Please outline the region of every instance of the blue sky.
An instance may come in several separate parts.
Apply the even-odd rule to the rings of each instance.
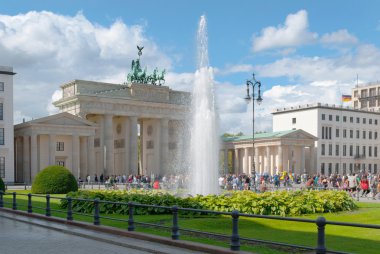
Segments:
[[[350,93],[358,74],[360,84],[380,80],[380,4],[376,1],[204,1],[197,0],[189,1],[112,1],[25,1],[3,1],[0,10],[0,65],[12,65],[18,74],[15,78],[15,122],[47,115],[55,112],[50,102],[59,97],[59,85],[74,79],[82,79],[123,82],[131,61],[136,55],[135,44],[145,45],[143,63],[151,68],[158,66],[169,70],[167,85],[171,88],[190,91],[196,66],[196,32],[200,16],[205,14],[208,22],[209,52],[210,63],[214,70],[215,83],[219,104],[222,131],[250,133],[251,107],[244,104],[244,83],[253,71],[264,86],[264,102],[257,110],[257,129],[271,131],[271,112],[274,108],[317,102],[337,104],[342,93]],[[30,93],[36,94],[31,98]]]

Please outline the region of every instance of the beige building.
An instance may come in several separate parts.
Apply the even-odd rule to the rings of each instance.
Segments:
[[[269,133],[263,133],[255,134],[254,142],[255,152],[255,165],[256,173],[260,174],[267,173],[273,175],[278,171],[280,172],[284,170],[289,172],[293,172],[297,174],[301,174],[305,172],[313,173],[314,157],[314,144],[317,139],[316,137],[302,130],[291,130],[287,131],[281,131]],[[234,137],[225,138],[223,148],[224,156],[224,165],[228,165],[228,158],[232,158],[233,169],[232,172],[239,174],[243,173],[250,175],[252,171],[253,145],[252,136],[238,136]]]
[[[174,91],[165,86],[138,84],[124,85],[78,80],[61,85],[62,93],[62,98],[53,103],[63,113],[20,124],[15,126],[16,154],[18,154],[16,161],[16,169],[17,181],[30,181],[38,171],[49,165],[56,164],[63,165],[72,170],[73,174],[83,178],[87,175],[101,174],[108,175],[149,174],[161,175],[171,172],[183,162],[184,141],[182,133],[190,99],[190,93]]]
[[[0,177],[6,182],[14,182],[14,156],[13,123],[13,77],[15,74],[12,67],[0,66]]]
[[[359,85],[352,89],[352,102],[355,109],[361,109],[375,111],[379,111],[380,107],[380,83],[378,82],[371,82],[373,83],[368,83],[363,85]]]

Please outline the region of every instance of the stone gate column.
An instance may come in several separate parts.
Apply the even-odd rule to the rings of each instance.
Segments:
[[[129,170],[130,170],[132,174],[137,174],[138,170],[138,139],[137,134],[138,136],[137,129],[137,116],[131,116],[129,117],[130,121],[130,161]]]
[[[96,172],[95,163],[95,158],[94,141],[94,136],[89,136],[87,140],[87,151],[88,149],[87,156],[88,174],[91,175],[91,178],[94,179],[94,176]],[[99,175],[98,176],[99,178]]]
[[[244,148],[244,158],[243,169],[243,173],[249,174],[249,155],[248,148]]]
[[[114,149],[113,128],[113,115],[111,114],[105,114],[104,117],[104,142],[106,150],[105,157],[106,162],[105,164],[106,166],[104,174],[106,176],[112,175],[114,172]]]
[[[239,163],[240,165],[239,160],[239,149],[237,148],[235,148],[234,153],[234,173],[238,173],[239,171],[239,165],[240,167]]]
[[[30,157],[31,165],[31,180],[33,181],[36,174],[37,174],[39,170],[38,165],[38,151],[37,136],[36,134],[32,134],[30,137],[30,147],[31,159]]]
[[[55,161],[56,145],[56,136],[54,134],[50,134],[49,137],[49,165],[55,165]]]
[[[169,143],[168,136],[168,126],[169,120],[167,119],[160,119],[160,147],[159,145],[160,153],[160,174],[163,175],[168,171],[168,141]]]
[[[23,168],[24,182],[27,183],[31,183],[31,176],[30,157],[30,147],[29,136],[23,136]]]
[[[224,149],[224,173],[227,173],[228,171],[228,149],[226,149],[228,148]]]
[[[301,159],[300,172],[297,173],[302,174],[305,170],[305,147],[302,146],[301,149]]]
[[[283,150],[281,145],[279,145],[278,148],[278,160],[277,164],[278,170],[279,172],[283,171]]]
[[[124,169],[122,173],[123,175],[124,173],[127,177],[130,173],[130,169],[130,148],[129,144],[130,140],[130,122],[128,118],[129,117],[123,117],[122,120],[123,120],[122,124],[123,128],[124,149],[123,158],[124,156]]]
[[[268,172],[269,174],[270,170],[270,147],[268,146],[266,146],[266,150],[265,148],[266,152],[264,162],[264,167],[263,172]]]
[[[79,178],[80,174],[79,170],[80,164],[79,149],[80,151],[80,143],[79,136],[77,135],[73,135],[72,138],[72,168],[71,168],[73,175],[77,178]]]

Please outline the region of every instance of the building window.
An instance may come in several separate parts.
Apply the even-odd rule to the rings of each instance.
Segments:
[[[369,119],[369,124],[372,124],[372,119]]]
[[[351,175],[353,172],[353,165],[351,162],[349,165],[349,171]]]
[[[358,146],[356,146],[356,157],[359,157],[360,151],[360,147]]]
[[[100,147],[100,138],[95,138],[94,141],[94,147]]]
[[[366,131],[363,131],[362,134],[362,138],[365,139],[366,139]]]
[[[343,145],[343,156],[346,156],[346,145]]]
[[[336,137],[339,138],[339,129],[337,127],[336,132]]]
[[[345,116],[343,116],[343,122],[346,122],[347,121],[347,117]]]
[[[372,148],[373,147],[369,146],[368,155],[370,157],[372,157]]]
[[[349,156],[353,156],[353,145],[350,145],[350,146],[349,150],[350,148],[349,152]]]
[[[368,164],[368,172],[371,173],[372,171],[372,164]]]
[[[340,118],[339,120],[339,115],[336,115],[336,121],[339,122]]]
[[[356,138],[359,139],[360,137],[360,131],[358,129],[356,132]]]
[[[0,145],[4,145],[5,144],[4,135],[4,128],[0,128]]]
[[[372,139],[372,131],[369,131],[369,139]]]
[[[339,145],[336,145],[336,153],[335,151],[336,156],[339,156]]]
[[[325,139],[325,127],[322,126],[322,139]]]
[[[5,177],[5,157],[0,157],[0,176],[3,180]]]
[[[151,141],[147,141],[146,144],[147,149],[153,149],[154,147],[154,145],[153,140],[149,140]]]
[[[377,132],[374,132],[374,138],[376,141],[377,137]]]
[[[378,120],[376,119],[374,121],[376,126],[378,124]]]
[[[374,164],[374,174],[377,174],[377,164]]]
[[[328,163],[328,175],[330,176],[332,173],[332,163]]]
[[[375,146],[374,149],[374,157],[377,157],[377,146]]]
[[[4,91],[4,82],[0,82],[0,91]]]
[[[0,103],[0,120],[4,120],[3,117],[3,103]]]
[[[321,174],[324,175],[325,173],[325,163],[321,163]]]
[[[339,172],[339,163],[336,163],[335,166],[335,174],[338,174]]]
[[[63,166],[64,168],[65,164],[65,161],[60,159],[58,160],[56,160],[56,165],[61,166]]]
[[[325,120],[325,114],[322,114],[322,120]]]
[[[366,118],[363,118],[363,124],[366,124]]]
[[[56,151],[64,151],[64,142],[56,142]]]
[[[329,121],[332,121],[332,117],[333,119],[332,115],[329,115]]]
[[[347,171],[346,173],[346,163],[343,163],[343,175],[346,175]]]
[[[325,144],[321,144],[321,155],[324,156],[325,154]]]
[[[296,124],[296,118],[292,118],[292,124]]]
[[[332,132],[332,127],[329,127],[329,138],[331,141],[332,138],[332,134],[331,136]]]
[[[360,118],[358,116],[356,119],[356,123],[360,123]]]
[[[353,123],[353,117],[350,117],[350,123]]]
[[[329,156],[332,156],[332,144],[329,144],[329,150],[328,153],[329,151]]]
[[[347,134],[347,130],[345,128],[343,131],[343,138],[346,138]]]
[[[362,149],[362,155],[365,156],[366,156],[366,146],[363,146]]]
[[[353,136],[353,130],[350,130],[350,137],[352,140]]]

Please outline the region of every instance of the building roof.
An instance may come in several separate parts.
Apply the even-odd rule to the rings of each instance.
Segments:
[[[365,113],[377,115],[380,115],[380,111],[379,110],[371,109],[368,110],[364,109],[358,109],[351,107],[348,106],[344,107],[341,105],[330,104],[320,103],[316,103],[312,104],[301,105],[285,108],[279,108],[272,112],[273,115],[291,112],[318,109],[327,109],[341,111],[345,111],[359,113]]]
[[[284,131],[273,132],[263,133],[257,133],[254,135],[254,139],[262,139],[277,138],[285,136],[292,133],[300,131],[301,130],[288,130]],[[252,135],[246,136],[248,135],[244,135],[244,136],[223,137],[223,141],[225,142],[236,141],[250,140],[252,139]]]

